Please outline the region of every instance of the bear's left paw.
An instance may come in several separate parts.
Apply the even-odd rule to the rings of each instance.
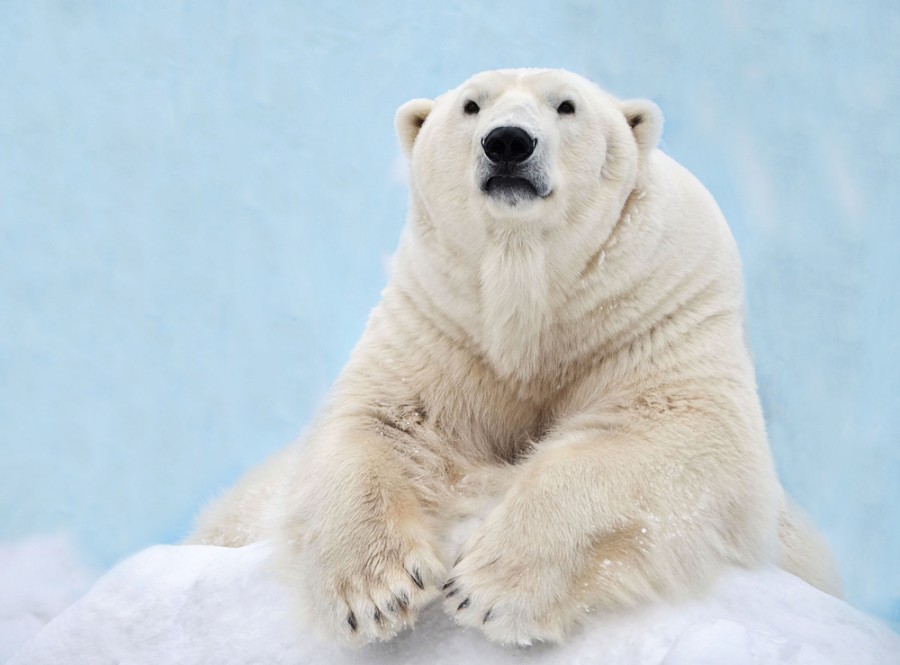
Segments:
[[[507,531],[498,529],[478,532],[451,571],[450,578],[443,587],[445,611],[461,625],[479,629],[491,640],[504,644],[527,646],[540,641],[559,642],[577,624],[587,608],[570,594],[573,578],[564,556],[554,557],[541,550],[542,544],[519,541]]]

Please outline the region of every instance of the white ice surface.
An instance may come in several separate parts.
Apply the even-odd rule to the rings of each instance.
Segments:
[[[95,573],[83,565],[69,540],[62,536],[35,536],[10,545],[0,546],[0,663],[5,662],[30,637],[82,595],[97,577]]]
[[[563,646],[540,645],[527,649],[501,648],[485,641],[480,634],[457,627],[433,604],[414,628],[391,641],[356,650],[320,643],[303,632],[294,619],[290,592],[282,587],[267,568],[269,552],[265,544],[238,549],[197,546],[156,546],[133,556],[102,577],[87,594],[39,631],[10,661],[10,665],[148,664],[339,664],[346,663],[455,665],[459,663],[499,664],[710,665],[752,665],[782,663],[794,665],[886,665],[900,662],[900,637],[877,620],[777,569],[728,572],[706,600],[665,607],[658,606],[615,617],[593,616],[591,625]]]

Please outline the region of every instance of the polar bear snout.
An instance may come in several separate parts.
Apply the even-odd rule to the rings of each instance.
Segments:
[[[502,125],[492,129],[483,136],[480,142],[482,150],[478,166],[478,173],[481,190],[492,199],[513,206],[528,201],[549,196],[550,188],[544,151],[539,148],[539,138],[521,127],[512,125]]]
[[[485,154],[490,161],[497,164],[522,163],[532,155],[539,139],[533,137],[520,127],[508,126],[501,126],[492,130],[482,139],[481,143]]]

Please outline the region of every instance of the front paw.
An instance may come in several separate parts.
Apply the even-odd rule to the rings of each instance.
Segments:
[[[347,529],[321,531],[308,539],[300,553],[294,553],[286,564],[303,589],[307,620],[323,637],[358,646],[374,640],[388,640],[405,628],[413,625],[420,610],[438,595],[441,582],[446,578],[446,569],[425,534],[412,529],[400,530],[384,524],[366,524]]]
[[[578,621],[587,609],[582,600],[572,591],[574,580],[571,552],[525,536],[515,530],[515,521],[500,521],[492,525],[486,524],[472,537],[451,571],[450,578],[442,587],[445,611],[460,624],[481,630],[489,638],[499,643],[527,646],[536,641],[560,641]]]

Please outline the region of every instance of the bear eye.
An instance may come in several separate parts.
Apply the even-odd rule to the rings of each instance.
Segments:
[[[464,106],[464,112],[468,115],[474,115],[478,113],[480,109],[479,105],[471,100],[466,102]]]
[[[566,115],[575,113],[575,107],[572,101],[568,100],[564,101],[558,106],[557,111],[560,115]]]

